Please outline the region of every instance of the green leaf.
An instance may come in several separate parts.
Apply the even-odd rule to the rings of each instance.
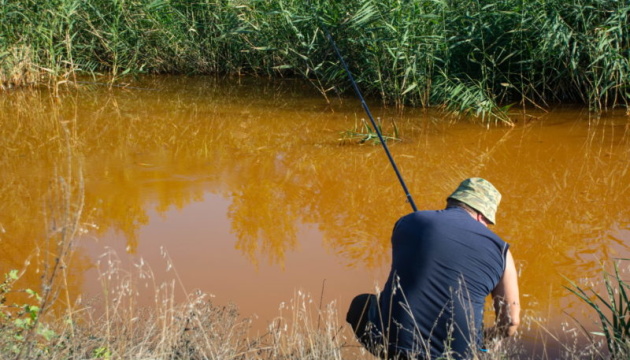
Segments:
[[[8,280],[17,280],[18,278],[18,270],[16,270],[14,269],[9,272],[6,277],[7,277]]]
[[[402,95],[404,95],[414,89],[418,86],[418,84],[414,82],[413,84],[412,84],[404,90],[401,94]]]

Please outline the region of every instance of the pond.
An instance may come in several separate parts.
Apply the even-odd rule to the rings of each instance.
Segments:
[[[55,91],[28,89],[3,93],[0,97],[1,150],[0,227],[0,270],[27,269],[21,280],[26,287],[37,287],[60,248],[50,234],[63,234],[65,223],[75,221],[80,232],[69,250],[65,296],[59,296],[58,302],[95,301],[118,289],[111,278],[128,279],[128,291],[151,294],[141,296],[147,306],[163,300],[160,283],[174,284],[173,301],[195,290],[211,293],[216,304],[235,303],[243,316],[254,316],[253,331],[264,328],[278,313],[283,304],[301,294],[308,294],[315,304],[336,303],[341,323],[351,297],[362,292],[373,292],[385,283],[390,257],[390,235],[395,220],[412,210],[381,146],[369,140],[361,143],[350,133],[365,133],[366,116],[358,100],[333,96],[328,103],[310,84],[294,80],[224,79],[205,77],[162,76],[136,78],[129,86],[115,87],[89,80]],[[538,344],[542,334],[567,334],[567,328],[578,329],[576,318],[588,329],[594,326],[589,309],[565,288],[572,282],[586,287],[601,284],[602,269],[610,270],[613,260],[630,256],[630,119],[624,111],[613,111],[597,116],[579,108],[514,110],[516,127],[456,120],[439,110],[394,109],[369,100],[370,108],[386,135],[399,137],[387,144],[419,209],[441,209],[446,198],[463,178],[478,176],[488,179],[504,194],[493,230],[510,244],[519,271],[523,317],[530,324],[522,329],[524,342]]]

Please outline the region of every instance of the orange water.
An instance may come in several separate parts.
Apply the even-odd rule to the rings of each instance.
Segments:
[[[162,77],[137,79],[128,89],[81,82],[77,89],[63,90],[56,98],[46,91],[24,90],[0,95],[1,154],[0,191],[0,270],[28,269],[22,280],[26,286],[37,287],[49,261],[55,257],[60,227],[68,212],[81,210],[79,228],[67,271],[67,301],[102,298],[110,261],[127,270],[114,276],[132,278],[138,288],[173,281],[179,294],[197,289],[213,294],[215,304],[235,303],[245,317],[255,315],[254,329],[263,327],[278,314],[281,303],[290,301],[298,291],[309,294],[317,305],[336,301],[341,323],[350,298],[361,292],[374,291],[385,282],[390,254],[389,235],[396,219],[412,210],[381,146],[345,138],[344,131],[362,130],[363,110],[355,99],[333,99],[329,105],[309,84],[291,81],[217,80],[210,78]],[[479,176],[491,180],[504,195],[494,230],[511,244],[520,274],[523,314],[532,324],[553,332],[576,326],[573,316],[590,326],[589,309],[565,288],[571,279],[582,286],[601,280],[602,263],[609,270],[612,259],[630,257],[630,119],[625,112],[615,111],[596,117],[582,109],[568,108],[514,114],[516,127],[458,122],[438,111],[386,108],[370,102],[372,113],[381,120],[384,134],[392,135],[394,121],[401,141],[389,142],[390,150],[419,209],[442,209],[445,197],[466,177]],[[523,327],[524,341],[537,343],[540,331]],[[74,190],[66,200],[58,189],[66,183]],[[160,300],[146,296],[147,305]]]

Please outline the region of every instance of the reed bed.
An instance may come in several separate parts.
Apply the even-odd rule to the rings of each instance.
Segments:
[[[630,75],[630,3],[615,0],[533,1],[516,0],[481,2],[477,0],[451,1],[356,0],[347,2],[280,0],[207,0],[191,1],[143,0],[91,1],[63,0],[45,1],[4,1],[0,7],[0,83],[4,89],[27,84],[47,84],[55,86],[74,80],[74,76],[81,73],[110,75],[115,83],[122,75],[144,73],[242,75],[305,78],[327,97],[349,91],[348,81],[324,33],[327,28],[335,40],[363,91],[387,103],[402,106],[441,106],[453,112],[474,115],[486,121],[509,121],[510,106],[546,107],[559,103],[579,103],[596,112],[619,106],[628,108]]]

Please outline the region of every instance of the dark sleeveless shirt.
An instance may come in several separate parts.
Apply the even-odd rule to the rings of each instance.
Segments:
[[[409,357],[425,358],[429,352],[434,359],[449,351],[456,358],[468,358],[471,351],[476,351],[480,348],[483,325],[483,310],[486,298],[498,283],[505,269],[505,258],[509,245],[482,224],[473,219],[464,209],[454,207],[443,210],[414,212],[401,218],[395,225],[392,237],[392,267],[387,281],[379,297],[379,312],[371,319],[375,326],[371,333],[382,340],[388,337],[390,354],[404,352]]]

